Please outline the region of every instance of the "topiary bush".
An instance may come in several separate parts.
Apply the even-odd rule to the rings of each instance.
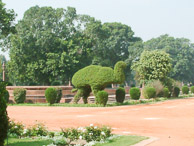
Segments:
[[[131,99],[138,100],[139,100],[141,93],[140,89],[135,87],[132,87],[129,92]]]
[[[193,86],[190,88],[192,94],[193,92],[194,94],[194,86]]]
[[[180,93],[180,88],[175,86],[173,90],[173,97],[178,97]]]
[[[49,104],[54,104],[56,100],[57,96],[57,92],[56,88],[50,87],[51,88],[47,88],[45,91],[45,95],[46,99]]]
[[[51,86],[59,86],[60,85],[60,81],[53,81],[51,84]]]
[[[18,88],[14,89],[13,93],[14,97],[14,101],[18,104],[20,103],[24,103],[24,102],[26,98],[26,89],[22,88]]]
[[[8,91],[6,89],[5,93],[4,98],[7,104],[9,101],[9,96],[10,96]]]
[[[6,102],[4,98],[3,98],[5,94],[6,90],[6,83],[4,82],[0,82],[0,146],[3,146],[4,144],[5,139],[7,138],[8,128],[8,122],[7,109],[6,111],[7,107]]]
[[[105,91],[100,91],[97,93],[96,102],[98,104],[100,104],[106,106],[108,99],[108,93]]]
[[[57,97],[56,98],[55,103],[60,103],[60,101],[62,97],[62,88],[56,88],[57,93]]]
[[[182,89],[182,93],[185,94],[189,94],[189,87],[187,86],[183,86]]]
[[[146,99],[155,98],[156,96],[156,89],[152,87],[145,87],[143,91],[143,94]]]
[[[125,89],[121,87],[119,87],[116,91],[116,101],[119,103],[123,103],[125,99]]]
[[[161,92],[163,92],[164,87],[161,81],[157,80],[151,80],[153,81],[149,81],[147,84],[147,86],[152,87],[156,89],[156,97],[160,97],[161,96]]]
[[[97,96],[98,91],[104,90],[107,85],[114,84],[122,84],[125,80],[125,75],[124,70],[126,67],[126,63],[122,62],[124,61],[121,61],[117,62],[114,68],[114,71],[112,68],[108,67],[104,67],[95,65],[91,65],[84,68],[80,70],[75,73],[72,79],[72,83],[78,90],[77,89],[77,93],[74,97],[74,102],[77,103],[82,96],[83,98],[86,103],[88,96],[89,96],[91,91],[93,92],[94,96],[98,97]]]
[[[170,93],[168,88],[164,88],[163,91],[163,97],[169,97],[169,95]]]

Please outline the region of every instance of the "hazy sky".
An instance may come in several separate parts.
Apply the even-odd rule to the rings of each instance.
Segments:
[[[145,41],[151,39],[151,38],[160,36],[162,34],[168,34],[175,37],[184,37],[190,39],[194,44],[194,0],[2,0],[6,5],[7,8],[12,9],[18,14],[17,19],[18,20],[22,18],[25,11],[31,7],[36,5],[43,6],[51,6],[55,8],[61,8],[61,7],[65,8],[69,6],[75,7],[77,9],[77,13],[82,14],[87,14],[94,17],[99,20],[103,22],[120,22],[128,25],[132,27],[132,29],[135,33],[135,35],[141,37]]]

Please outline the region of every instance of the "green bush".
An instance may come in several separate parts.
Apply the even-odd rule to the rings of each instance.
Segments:
[[[149,87],[147,86],[152,87],[156,89],[156,97],[160,97],[161,96],[161,92],[163,92],[164,87],[161,81],[157,80],[153,80],[149,81],[146,85],[147,87]]]
[[[22,88],[18,88],[14,89],[13,93],[14,97],[14,101],[18,104],[20,103],[24,103],[24,102],[26,98],[26,89]]]
[[[61,84],[60,81],[53,81],[51,84],[51,86],[59,86]]]
[[[129,92],[131,99],[138,100],[140,98],[141,92],[139,88],[133,87],[132,87]]]
[[[119,87],[116,91],[116,101],[119,103],[123,103],[125,99],[125,89],[121,87]]]
[[[152,87],[145,87],[143,91],[143,94],[146,99],[155,98],[156,96],[156,89]]]
[[[60,103],[60,101],[62,97],[62,88],[56,88],[57,94],[56,100],[55,103]]]
[[[9,96],[10,96],[8,91],[6,89],[5,93],[4,98],[7,104],[9,101]]]
[[[108,93],[105,91],[100,91],[97,93],[96,102],[97,104],[101,104],[105,106],[106,106],[108,99]]]
[[[20,122],[16,122],[12,120],[9,122],[9,136],[20,137],[23,135],[24,129],[24,125]]]
[[[51,87],[49,89],[48,87],[45,91],[45,96],[48,103],[53,104],[55,103],[57,96],[57,90],[55,88]]]
[[[187,86],[183,86],[182,89],[182,93],[185,94],[189,94],[189,87]]]
[[[173,90],[173,97],[178,97],[180,93],[180,88],[175,86]]]
[[[4,82],[0,82],[0,146],[3,146],[4,144],[5,139],[7,138],[8,128],[8,122],[7,109],[6,111],[7,107],[6,102],[4,98],[3,98],[6,91],[6,83]]]
[[[168,88],[164,88],[163,91],[163,97],[169,97],[169,95],[170,93]]]
[[[193,92],[194,94],[194,86],[193,86],[190,88],[192,94]]]

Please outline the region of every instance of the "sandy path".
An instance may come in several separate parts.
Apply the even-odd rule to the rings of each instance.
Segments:
[[[147,105],[123,106],[118,107],[98,108],[88,108],[80,107],[82,108],[68,107],[36,107],[12,106],[8,107],[8,113],[10,118],[15,120],[20,121],[27,125],[32,125],[37,120],[44,123],[48,126],[50,130],[60,130],[61,127],[70,127],[87,126],[90,124],[107,125],[113,128],[115,133],[124,134],[128,134],[148,136],[154,136],[160,139],[148,145],[151,146],[194,146],[194,98],[189,99],[184,99],[167,101],[159,103]]]

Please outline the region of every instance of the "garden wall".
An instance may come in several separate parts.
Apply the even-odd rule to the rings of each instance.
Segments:
[[[24,102],[31,103],[44,103],[46,102],[45,95],[45,90],[51,86],[7,86],[6,88],[8,91],[10,95],[10,102],[13,103],[13,90],[16,88],[24,88],[27,90],[26,97],[26,101]],[[52,86],[53,87],[57,87],[62,88],[62,91],[63,95],[61,101],[61,103],[67,103],[71,102],[75,94],[70,91],[74,88],[71,86]],[[109,96],[109,102],[114,102],[115,100],[115,94],[116,88],[106,88],[108,89],[104,89],[108,92]],[[94,101],[94,97],[91,93],[91,96],[89,98],[89,103],[93,103]],[[128,93],[129,89],[129,87],[126,87],[126,93]],[[125,98],[129,98],[128,96]]]

